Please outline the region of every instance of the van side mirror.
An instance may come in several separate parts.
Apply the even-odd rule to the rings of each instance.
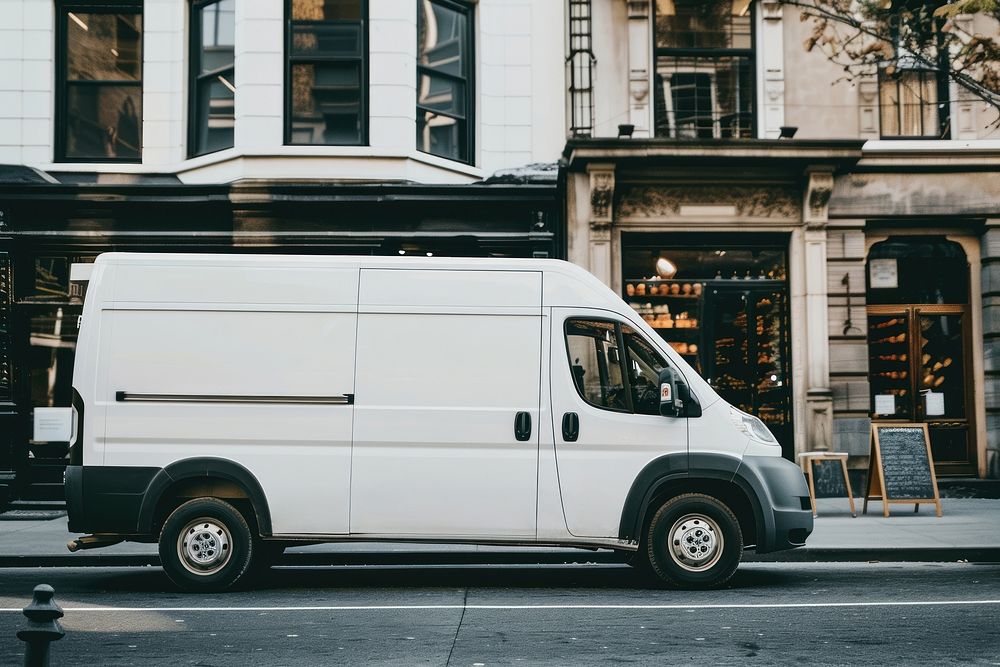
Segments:
[[[659,405],[659,411],[662,416],[669,417],[675,417],[679,416],[678,410],[679,404],[677,388],[677,375],[673,369],[669,368],[664,368],[659,373],[658,377],[660,402]]]
[[[660,400],[660,415],[667,417],[700,417],[702,413],[700,404],[695,396],[690,392],[690,388],[677,372],[670,368],[665,368],[659,372]]]

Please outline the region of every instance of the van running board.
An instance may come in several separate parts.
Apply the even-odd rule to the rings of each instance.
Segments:
[[[87,535],[67,542],[67,547],[70,552],[75,552],[79,550],[83,550],[103,547],[113,545],[124,541],[124,537],[109,535]]]

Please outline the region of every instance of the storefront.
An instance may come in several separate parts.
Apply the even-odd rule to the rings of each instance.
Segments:
[[[573,139],[565,148],[568,256],[602,279],[628,303],[730,403],[760,417],[777,436],[785,457],[793,460],[797,452],[833,448],[827,295],[826,246],[827,206],[835,178],[862,157],[860,141],[605,139]]]
[[[206,252],[269,252],[273,253],[533,257],[560,257],[564,246],[555,178],[459,186],[430,186],[407,184],[370,185],[270,183],[188,186],[162,176],[109,185],[65,177],[63,182],[25,182],[22,174],[19,182],[0,182],[0,440],[0,506],[5,496],[48,498],[61,494],[62,466],[68,443],[32,441],[32,414],[36,407],[68,407],[71,403],[72,368],[82,299],[69,279],[71,264],[90,261],[106,251]]]

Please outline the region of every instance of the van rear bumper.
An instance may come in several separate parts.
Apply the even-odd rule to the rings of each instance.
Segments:
[[[124,535],[137,535],[140,510],[147,488],[154,477],[161,469],[156,467],[116,467],[69,465],[66,469],[64,485],[69,523],[69,533],[108,533]]]
[[[759,503],[757,554],[790,549],[804,545],[813,528],[813,518],[809,501],[808,488],[801,470],[796,464],[779,457],[768,457],[746,456],[742,461],[735,475],[756,492]]]

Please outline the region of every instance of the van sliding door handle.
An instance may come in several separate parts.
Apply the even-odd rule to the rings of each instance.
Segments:
[[[563,415],[562,424],[562,431],[563,439],[568,442],[574,442],[578,439],[579,433],[579,419],[577,413],[573,412],[568,412]]]
[[[526,441],[530,439],[531,433],[531,420],[530,413],[524,411],[520,411],[515,415],[514,428],[515,438],[519,441]]]

